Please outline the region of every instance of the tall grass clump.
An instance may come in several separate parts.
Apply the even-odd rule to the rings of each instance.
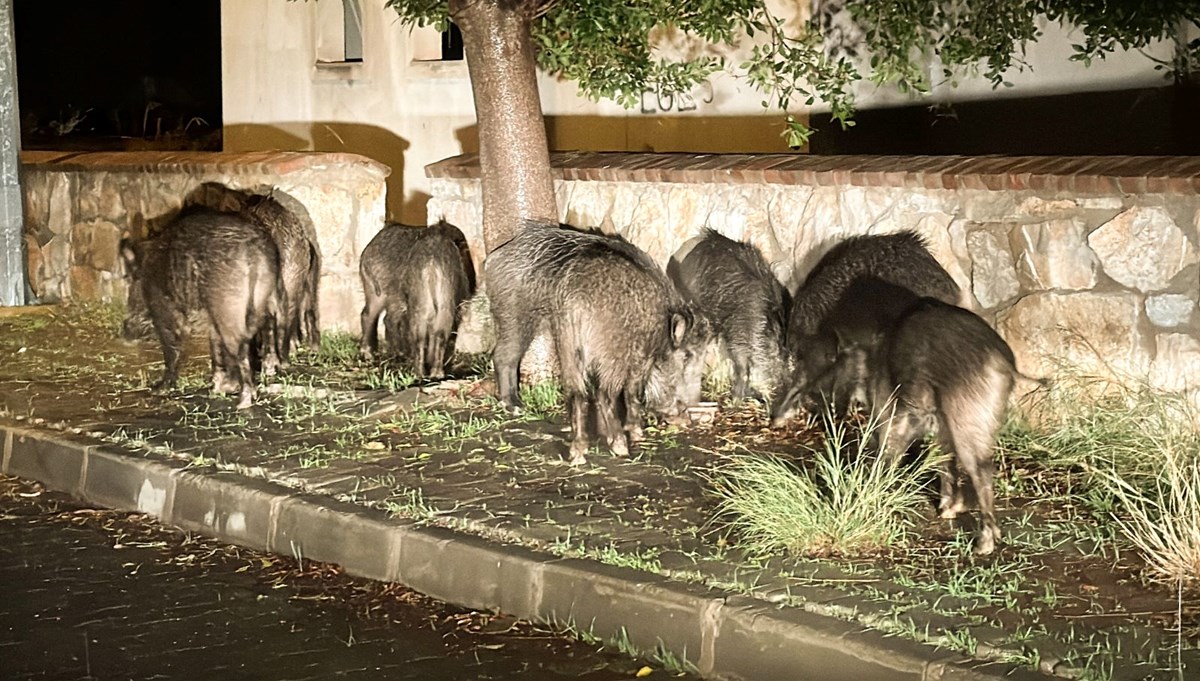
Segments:
[[[315,363],[321,366],[341,366],[352,365],[357,361],[359,349],[359,341],[355,336],[347,332],[337,331],[326,331],[321,334]]]
[[[1070,370],[1057,373],[1048,391],[1031,409],[1035,423],[1004,443],[1010,453],[1062,471],[1070,479],[1078,479],[1078,487],[1071,491],[1096,513],[1111,518],[1124,539],[1140,553],[1156,578],[1174,583],[1200,579],[1200,428],[1200,411],[1183,395],[1158,390],[1140,381],[1091,378]]]
[[[873,419],[860,431],[825,414],[826,436],[821,446],[811,447],[805,464],[795,464],[774,455],[750,452],[726,454],[715,470],[704,476],[719,500],[717,517],[739,537],[739,545],[751,555],[763,556],[786,552],[805,555],[856,554],[897,545],[908,538],[916,512],[930,503],[924,488],[928,475],[940,465],[941,457],[925,452],[914,464],[884,456],[871,435],[882,425]]]
[[[1183,395],[1157,390],[1141,381],[1127,380],[1122,381],[1085,375],[1077,370],[1060,370],[1029,410],[1033,418],[1033,424],[1019,442],[1003,441],[1009,449],[1050,466],[1087,472],[1099,469],[1115,469],[1124,477],[1153,478],[1160,468],[1156,451],[1195,449],[1200,443],[1198,411]]]
[[[1137,549],[1149,566],[1152,577],[1160,581],[1178,584],[1200,580],[1200,455],[1196,451],[1188,452],[1170,450],[1162,452],[1161,471],[1149,486],[1136,487],[1115,471],[1099,471],[1100,484],[1114,497],[1116,508],[1112,513],[1122,535]]]
[[[521,385],[519,389],[520,397],[524,406],[526,417],[534,419],[541,419],[550,414],[562,411],[563,407],[563,396],[561,388],[557,381],[551,379],[534,384]]]

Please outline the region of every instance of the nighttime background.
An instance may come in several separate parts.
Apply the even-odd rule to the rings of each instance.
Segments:
[[[45,0],[13,0],[23,149],[220,149],[221,102],[220,0],[115,0],[52,2]]]
[[[23,148],[75,150],[106,149],[222,149],[220,0],[13,0]],[[991,98],[932,108],[928,102],[857,112],[857,126],[843,131],[823,113],[813,114],[811,124],[821,132],[813,137],[809,151],[815,154],[1200,154],[1200,84],[1195,75],[1187,81],[1129,90],[1073,93],[1023,98]]]

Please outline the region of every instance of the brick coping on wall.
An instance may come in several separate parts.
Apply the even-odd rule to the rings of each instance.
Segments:
[[[1155,193],[1200,194],[1200,157],[1176,156],[879,156],[852,155],[822,156],[795,154],[712,154],[596,152],[553,152],[551,163],[556,179],[582,181],[622,181],[700,183],[739,183],[834,186],[881,186],[926,189],[960,189],[1064,191],[1079,194],[1130,194]],[[426,166],[426,175],[431,178],[479,178],[478,154],[471,153],[448,158]]]
[[[22,151],[21,162],[26,169],[67,172],[92,171],[103,170],[113,172],[145,172],[171,170],[188,172],[213,171],[229,175],[250,175],[257,174],[282,175],[333,166],[356,167],[382,178],[392,173],[389,167],[370,158],[356,154],[346,153],[272,151],[254,152],[137,151],[91,152],[45,151]]]

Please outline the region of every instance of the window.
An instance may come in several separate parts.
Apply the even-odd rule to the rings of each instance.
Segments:
[[[316,14],[317,64],[334,64],[359,63],[363,62],[362,12],[359,0],[325,0],[314,3]]]
[[[412,32],[413,61],[421,62],[454,61],[460,61],[464,58],[463,42],[460,29],[455,24],[450,24],[447,30],[439,33],[435,28],[429,27],[414,28]]]

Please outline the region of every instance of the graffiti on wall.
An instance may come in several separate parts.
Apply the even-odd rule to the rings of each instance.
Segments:
[[[700,104],[711,104],[714,100],[714,91],[711,82],[706,80],[701,82],[689,92],[668,93],[670,92],[643,91],[641,98],[641,114],[649,114],[672,112],[683,112],[696,110]]]

